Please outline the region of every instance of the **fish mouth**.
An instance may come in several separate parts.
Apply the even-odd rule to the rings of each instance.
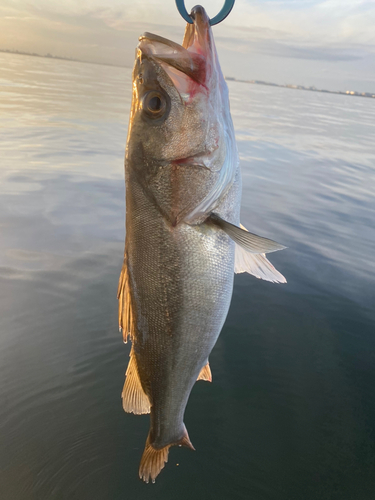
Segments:
[[[208,16],[203,7],[197,6],[192,9],[190,14],[193,20],[193,24],[187,23],[183,40],[182,45],[152,33],[146,32],[139,38],[139,43],[138,48],[148,57],[154,59],[161,65],[171,79],[178,90],[183,92],[187,90],[187,82],[183,79],[189,78],[200,85],[207,88],[208,79],[210,75],[208,69],[213,58],[213,43],[211,30]]]

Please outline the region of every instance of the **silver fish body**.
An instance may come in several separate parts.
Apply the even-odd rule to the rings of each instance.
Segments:
[[[180,441],[185,437],[183,415],[190,392],[216,341],[225,320],[232,295],[234,258],[234,244],[224,232],[210,224],[190,225],[181,223],[174,227],[167,222],[140,187],[132,183],[132,193],[127,193],[127,207],[133,207],[127,212],[133,214],[127,228],[127,255],[136,315],[136,332],[132,340],[134,353],[142,386],[151,403],[150,443],[157,449]]]
[[[195,24],[187,26],[182,46],[148,33],[140,37],[133,74],[133,96],[125,160],[126,202],[126,234],[124,263],[119,284],[119,322],[126,340],[130,335],[132,346],[123,393],[124,410],[138,414],[150,412],[150,429],[140,467],[140,477],[147,482],[155,479],[167,460],[169,446],[179,444],[192,448],[183,420],[187,401],[197,378],[211,380],[208,358],[225,321],[232,296],[235,254],[233,231],[241,231],[250,242],[248,250],[258,253],[264,242],[269,252],[277,249],[265,239],[260,247],[253,248],[252,235],[239,228],[241,180],[233,126],[229,110],[228,90],[220,68],[208,18],[202,7],[195,7],[192,13]]]

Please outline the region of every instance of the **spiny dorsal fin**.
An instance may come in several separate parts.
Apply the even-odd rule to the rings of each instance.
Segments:
[[[235,245],[235,264],[234,273],[240,273],[247,272],[257,277],[257,278],[272,282],[281,283],[286,283],[285,277],[279,272],[275,268],[266,257],[265,254],[253,254],[248,252],[243,248],[236,244]],[[241,225],[241,229],[247,231],[245,227]]]
[[[132,349],[130,353],[130,358],[126,373],[126,377],[122,394],[123,408],[125,412],[137,414],[143,414],[150,413],[150,409],[151,407],[150,402],[142,387],[139,376],[136,359]]]
[[[255,254],[261,254],[273,252],[279,250],[285,249],[286,247],[272,240],[254,234],[249,232],[243,227],[238,227],[224,220],[216,214],[211,214],[209,218],[212,222],[223,230],[235,243],[243,248],[248,252]]]
[[[129,273],[127,263],[127,258],[125,253],[122,269],[119,280],[117,297],[119,301],[119,307],[118,311],[119,321],[119,328],[123,335],[123,341],[126,343],[129,335],[131,339],[134,337],[134,317],[131,298],[130,287]]]
[[[207,362],[202,368],[198,376],[197,380],[202,380],[212,382],[212,374],[210,368],[208,360]]]
[[[148,435],[144,451],[141,460],[139,470],[139,477],[148,484],[150,479],[154,484],[156,478],[164,467],[166,462],[168,461],[169,448],[175,445],[184,446],[189,448],[195,450],[190,440],[184,425],[184,435],[179,441],[171,443],[161,448],[155,448],[150,442],[150,436]]]

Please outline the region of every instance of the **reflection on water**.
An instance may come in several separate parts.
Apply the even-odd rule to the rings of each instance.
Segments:
[[[214,384],[196,383],[184,419],[198,452],[172,448],[166,470],[153,485],[146,486],[137,479],[137,469],[148,428],[148,418],[123,414],[120,397],[129,349],[118,334],[115,296],[122,259],[124,235],[123,157],[130,100],[131,74],[125,69],[0,53],[0,398],[0,492],[4,500],[59,499],[189,498],[299,500],[372,498],[375,490],[375,319],[374,268],[375,104],[370,100],[230,82],[231,103],[244,179],[242,222],[251,230],[286,244],[289,248],[270,258],[289,281],[285,286],[262,282],[244,274],[236,277],[231,311],[211,358]]]

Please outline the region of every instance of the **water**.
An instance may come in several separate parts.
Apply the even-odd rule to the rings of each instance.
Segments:
[[[131,70],[0,53],[0,400],[0,499],[8,500],[220,499],[283,500],[373,500],[375,493],[375,295],[374,291],[375,207],[375,102],[366,99],[228,82],[243,174],[242,222],[248,229],[281,242],[289,247],[269,258],[288,279],[288,285],[268,284],[247,275],[237,275],[230,313],[211,358],[214,383],[196,383],[187,408],[185,422],[197,451],[173,448],[168,463],[154,485],[144,485],[136,475],[148,428],[148,416],[127,415],[122,411],[120,397],[129,351],[118,334],[116,288],[122,261],[124,237],[124,196],[123,161],[131,88]]]

